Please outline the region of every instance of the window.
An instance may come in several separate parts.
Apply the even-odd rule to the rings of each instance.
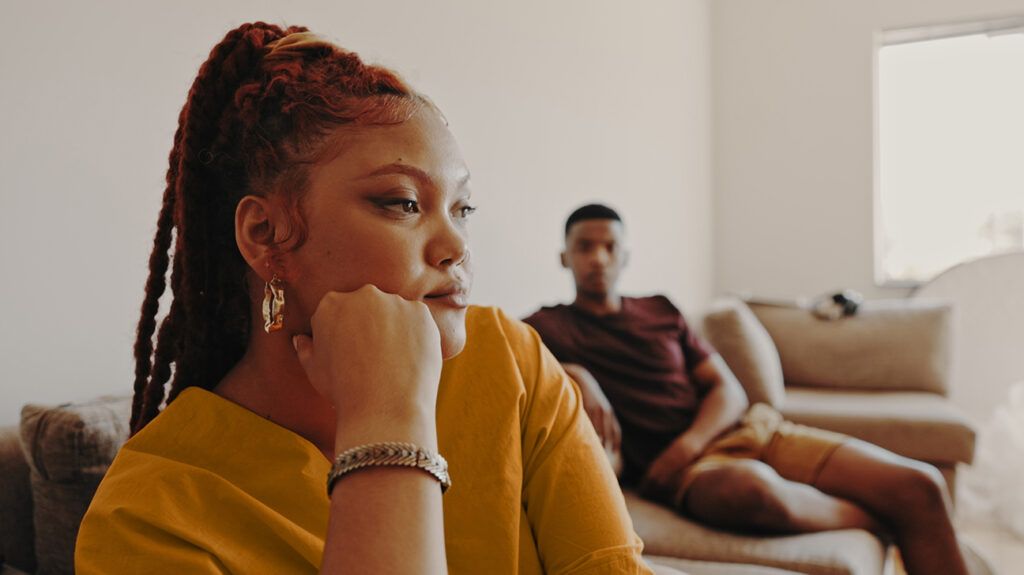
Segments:
[[[878,192],[876,198],[876,280],[885,285],[913,285],[927,280],[959,262],[994,253],[1024,249],[1024,18],[998,22],[886,32],[878,56]]]

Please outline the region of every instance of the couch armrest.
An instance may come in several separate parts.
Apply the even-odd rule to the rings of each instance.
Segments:
[[[38,569],[40,573],[73,573],[74,549],[79,525],[102,478],[121,445],[127,440],[131,397],[101,397],[85,402],[64,404],[51,407],[30,404],[23,407],[20,426],[22,450],[30,467],[30,480],[34,502],[34,519]]]
[[[36,570],[36,562],[34,545],[33,502],[30,484],[30,471],[21,449],[17,425],[0,427],[0,556],[0,565],[10,565],[29,572]]]

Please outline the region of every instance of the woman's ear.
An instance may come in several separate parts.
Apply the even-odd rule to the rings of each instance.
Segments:
[[[277,239],[283,235],[282,227],[285,223],[284,215],[270,199],[249,194],[241,200],[236,208],[235,219],[235,230],[236,242],[242,256],[255,273],[264,281],[269,281],[275,273],[284,273],[276,268],[279,262],[272,261],[280,252],[277,248]]]

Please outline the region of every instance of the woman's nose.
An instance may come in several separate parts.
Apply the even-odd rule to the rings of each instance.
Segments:
[[[428,262],[437,267],[448,267],[460,264],[464,262],[469,252],[468,238],[466,232],[460,228],[449,218],[443,218],[438,227],[428,247]]]

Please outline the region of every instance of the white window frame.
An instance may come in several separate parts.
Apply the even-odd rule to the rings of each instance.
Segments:
[[[1016,15],[982,21],[936,24],[886,30],[876,34],[872,65],[874,82],[873,91],[873,252],[874,282],[877,287],[886,288],[917,288],[928,280],[895,280],[885,278],[883,261],[884,239],[881,211],[881,168],[879,94],[879,52],[884,47],[902,44],[982,34],[993,36],[1008,34],[1024,33],[1024,15]]]

